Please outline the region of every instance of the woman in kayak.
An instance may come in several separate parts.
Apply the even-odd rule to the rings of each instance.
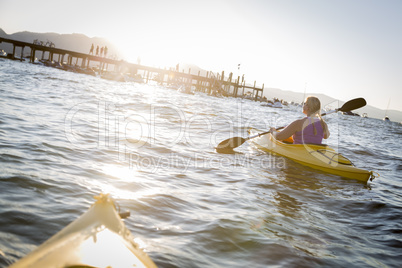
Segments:
[[[278,140],[285,140],[293,135],[293,144],[321,144],[323,138],[327,139],[330,135],[327,124],[325,122],[321,117],[321,106],[320,101],[317,97],[311,96],[306,98],[303,107],[303,113],[307,115],[305,118],[297,120],[293,122],[281,131],[277,132],[275,128],[271,128],[269,132]]]

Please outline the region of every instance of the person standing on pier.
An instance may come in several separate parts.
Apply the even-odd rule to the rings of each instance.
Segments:
[[[96,51],[96,56],[99,56],[99,46],[97,46]]]
[[[107,57],[107,54],[108,50],[107,46],[105,46],[104,51],[104,57]]]
[[[105,47],[101,47],[100,54],[101,58],[103,56],[104,48]]]
[[[89,54],[92,54],[93,55],[94,48],[94,44],[92,42],[91,48]]]

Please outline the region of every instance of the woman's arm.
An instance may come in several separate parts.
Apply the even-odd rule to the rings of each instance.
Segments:
[[[279,132],[276,131],[275,128],[271,128],[270,131],[275,138],[279,140],[284,140],[292,136],[295,132],[300,131],[302,122],[301,120],[296,120]]]

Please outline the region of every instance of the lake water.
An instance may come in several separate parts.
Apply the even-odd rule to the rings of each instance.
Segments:
[[[285,158],[268,154],[254,148],[247,143],[236,149],[237,154],[220,154],[213,149],[220,141],[233,136],[247,137],[247,130],[251,127],[265,130],[272,126],[280,127],[304,116],[298,108],[275,109],[261,106],[259,102],[232,98],[216,98],[200,93],[189,95],[155,85],[115,82],[36,65],[0,59],[0,267],[6,267],[28,253],[87,210],[99,193],[110,193],[123,210],[131,210],[131,216],[124,222],[159,267],[400,267],[402,256],[402,126],[391,122],[333,114],[326,117],[331,133],[328,143],[353,161],[356,166],[377,172],[380,176],[367,184],[310,169]],[[324,104],[329,108],[337,108],[338,103]]]

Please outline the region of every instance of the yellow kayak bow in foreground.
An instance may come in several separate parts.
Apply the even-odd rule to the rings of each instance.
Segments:
[[[374,178],[373,172],[355,167],[351,161],[339,153],[338,153],[332,148],[326,145],[298,144],[286,143],[286,141],[278,141],[274,136],[269,133],[249,140],[250,143],[262,150],[284,156],[306,166],[332,174],[338,175],[347,178],[354,179],[365,182]],[[254,129],[249,130],[250,135],[258,135],[258,130]]]
[[[134,241],[134,237],[126,227],[116,210],[114,203],[109,195],[101,195],[95,198],[98,200],[92,205],[90,209],[77,219],[41,245],[36,249],[10,267],[15,268],[22,267],[26,268],[31,267],[61,267],[65,268],[90,267],[118,268],[125,267],[156,267],[153,261],[139,247]]]

